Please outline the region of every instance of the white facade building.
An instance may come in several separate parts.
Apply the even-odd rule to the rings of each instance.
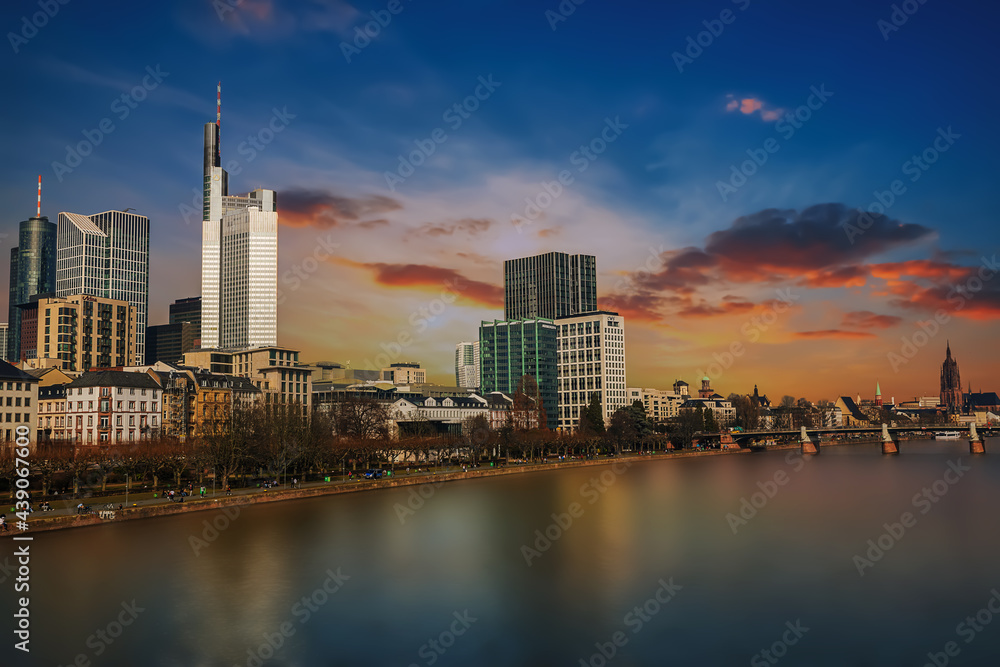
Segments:
[[[149,219],[145,216],[119,211],[108,211],[88,216],[65,212],[59,212],[57,233],[56,295],[60,297],[75,295],[87,295],[129,302],[133,306],[135,313],[135,335],[134,358],[129,364],[138,364],[144,362],[148,307],[149,253]]]
[[[456,345],[455,361],[456,387],[478,388],[480,384],[480,344],[478,340],[474,342],[462,342]]]
[[[132,442],[156,436],[161,426],[161,390],[155,379],[144,373],[132,373],[120,371],[95,371],[85,373],[66,386],[66,439],[85,444]]]
[[[277,220],[276,195],[273,190],[259,188],[245,195],[230,196],[228,192],[228,173],[221,166],[220,139],[220,120],[204,127],[204,154],[201,341],[201,348],[264,347],[277,345]]]
[[[600,397],[605,425],[609,424],[613,413],[630,402],[626,386],[625,345],[625,320],[615,312],[597,311],[590,313],[560,318],[555,321],[558,328],[558,353],[559,430],[575,431],[581,413],[589,403],[591,394],[597,393]]]
[[[683,394],[676,391],[671,391],[648,388],[628,388],[628,405],[637,400],[641,401],[645,409],[647,418],[653,421],[661,422],[679,415],[679,407],[690,397],[687,393]]]

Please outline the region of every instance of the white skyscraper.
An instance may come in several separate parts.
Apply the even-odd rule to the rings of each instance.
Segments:
[[[221,166],[220,132],[221,122],[221,83],[218,94],[217,121],[204,125],[203,239],[201,348],[259,347],[277,345],[277,226],[276,195],[274,191],[259,188],[245,195],[230,196],[228,192],[228,173]]]
[[[109,211],[88,216],[65,212],[59,212],[57,230],[56,294],[61,297],[82,294],[129,302],[135,309],[136,339],[134,364],[140,364],[144,361],[148,303],[149,256],[149,219],[145,216],[119,211]]]
[[[605,425],[609,425],[613,412],[631,403],[626,390],[625,319],[614,312],[596,311],[589,313],[559,318],[555,322],[559,328],[558,343],[559,429],[569,431],[576,430],[581,412],[589,405],[591,395],[596,393],[600,399]]]
[[[456,345],[455,363],[456,381],[456,386],[468,388],[478,388],[480,384],[480,344],[478,340],[474,342],[462,342]]]

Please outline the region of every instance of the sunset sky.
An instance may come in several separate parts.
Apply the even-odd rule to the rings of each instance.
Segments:
[[[499,2],[193,0],[166,3],[58,2],[54,17],[43,16],[37,2],[6,2],[1,9],[4,157],[0,170],[5,260],[19,221],[34,214],[36,175],[43,174],[43,216],[132,208],[151,219],[150,324],[165,323],[171,300],[200,294],[202,124],[215,120],[216,82],[222,80],[222,159],[234,194],[265,186],[279,192],[279,344],[302,350],[303,361],[333,360],[368,369],[384,361],[421,361],[435,381],[452,384],[454,344],[477,338],[479,321],[502,317],[502,260],[555,250],[597,256],[599,306],[626,316],[628,385],[668,389],[677,378],[695,384],[708,372],[718,393],[792,394],[813,399],[872,394],[877,380],[887,400],[935,394],[947,340],[973,390],[1000,391],[1000,287],[996,206],[1000,98],[992,72],[1000,57],[995,28],[1000,9],[980,2],[928,2],[896,16],[890,2],[815,3],[745,0],[706,2]],[[79,163],[66,153],[89,136],[100,141]]]

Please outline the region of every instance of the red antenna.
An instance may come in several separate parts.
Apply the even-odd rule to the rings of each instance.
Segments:
[[[37,204],[37,208],[36,217],[40,217],[41,195],[41,180],[42,178],[40,174],[38,177],[38,185]]]
[[[219,81],[217,87],[217,133],[219,137],[218,140],[218,151],[221,163],[221,81]]]

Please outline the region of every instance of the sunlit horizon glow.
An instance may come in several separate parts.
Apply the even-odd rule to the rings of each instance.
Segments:
[[[878,381],[886,401],[936,394],[947,340],[972,390],[998,391],[1000,292],[994,175],[1000,132],[992,111],[999,93],[980,80],[992,46],[990,7],[965,8],[930,2],[887,40],[875,24],[889,9],[856,0],[830,6],[733,4],[736,19],[680,72],[672,57],[719,12],[700,3],[583,5],[553,29],[536,2],[484,3],[473,13],[409,3],[358,53],[343,48],[385,3],[326,1],[217,3],[191,0],[175,4],[61,5],[58,15],[0,63],[10,95],[3,114],[10,134],[0,184],[8,212],[2,223],[8,246],[15,244],[17,224],[35,212],[37,174],[43,174],[42,213],[54,222],[60,210],[86,214],[129,206],[151,219],[150,324],[166,323],[169,302],[200,294],[202,124],[216,120],[216,81],[222,80],[222,157],[234,193],[265,186],[279,193],[279,345],[301,350],[303,361],[331,360],[371,369],[379,358],[421,362],[434,382],[453,384],[455,343],[477,339],[479,321],[503,318],[502,261],[552,251],[596,255],[599,305],[626,317],[627,385],[667,389],[679,378],[695,386],[706,373],[718,393],[761,393],[832,400],[841,395],[873,397]],[[1,21],[13,30],[25,9],[5,5]],[[68,154],[88,138],[100,137],[78,163]],[[264,132],[276,115],[286,120],[279,131]]]

